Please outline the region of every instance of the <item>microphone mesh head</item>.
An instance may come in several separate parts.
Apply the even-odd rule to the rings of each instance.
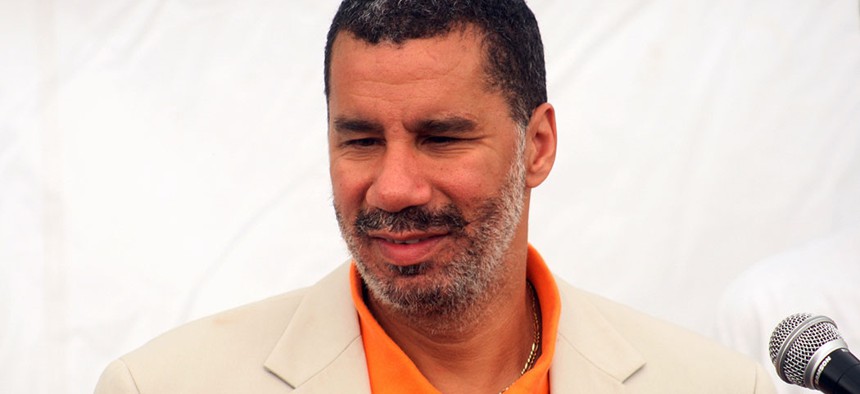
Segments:
[[[842,338],[832,320],[825,318],[810,325],[802,324],[815,316],[807,313],[800,313],[785,318],[774,330],[769,343],[769,351],[770,357],[780,377],[789,383],[809,388],[804,382],[804,372],[816,351],[827,343]],[[779,359],[780,351],[784,348],[784,355]]]

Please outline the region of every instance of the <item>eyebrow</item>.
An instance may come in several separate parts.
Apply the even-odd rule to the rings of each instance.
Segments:
[[[477,128],[477,124],[475,121],[459,116],[451,116],[446,118],[436,119],[431,119],[419,121],[414,129],[418,132],[427,133],[462,132],[471,131]]]
[[[352,132],[356,133],[367,132],[381,133],[383,131],[383,127],[380,123],[359,119],[339,117],[333,121],[335,132]]]
[[[429,133],[454,133],[471,131],[477,129],[477,122],[470,119],[459,116],[450,116],[442,118],[421,120],[414,123],[409,129],[415,132],[424,134]],[[333,121],[334,131],[341,133],[380,133],[384,132],[384,126],[377,122],[362,119],[342,117],[338,117]]]

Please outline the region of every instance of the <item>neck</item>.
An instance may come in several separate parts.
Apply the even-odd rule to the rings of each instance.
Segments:
[[[488,292],[487,296],[459,315],[431,318],[420,316],[404,316],[369,297],[369,307],[377,320],[387,333],[409,357],[427,379],[439,390],[446,393],[473,392],[498,392],[508,386],[520,376],[524,365],[529,358],[535,339],[535,321],[531,291],[527,286],[524,263],[512,280],[510,276],[505,285]],[[499,344],[513,344],[510,346],[499,346]]]

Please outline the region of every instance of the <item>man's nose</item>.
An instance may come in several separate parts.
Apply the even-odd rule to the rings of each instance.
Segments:
[[[392,144],[387,147],[377,170],[377,174],[367,192],[367,203],[371,206],[389,212],[398,212],[406,208],[414,206],[422,206],[429,203],[432,195],[432,188],[426,177],[427,168],[422,168],[419,158],[419,153],[412,147]]]

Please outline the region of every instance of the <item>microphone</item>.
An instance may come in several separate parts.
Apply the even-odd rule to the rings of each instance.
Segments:
[[[769,341],[769,354],[779,376],[785,382],[830,394],[860,394],[860,361],[849,351],[846,343],[838,332],[836,325],[829,317],[800,313],[786,317],[774,330]]]

